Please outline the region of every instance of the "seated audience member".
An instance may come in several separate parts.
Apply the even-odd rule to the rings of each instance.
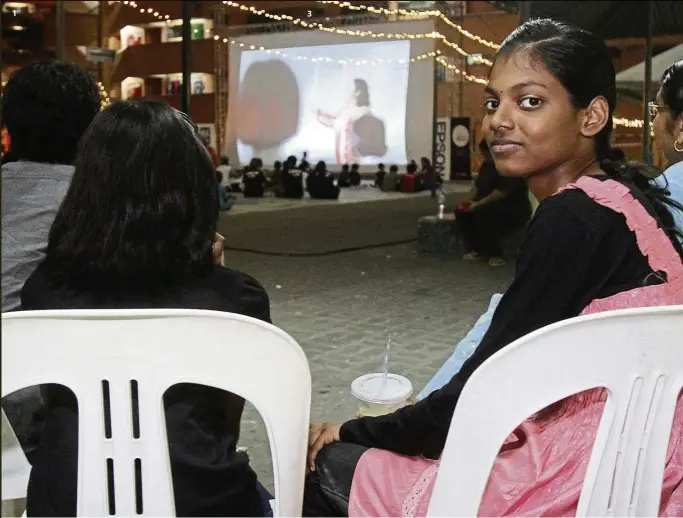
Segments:
[[[279,185],[281,181],[282,169],[282,161],[274,161],[272,173],[270,180],[270,185],[275,186]]]
[[[351,170],[349,174],[349,181],[352,187],[356,187],[360,186],[361,182],[361,175],[359,171],[359,164],[354,164],[351,166]]]
[[[24,66],[11,75],[4,89],[2,99],[2,118],[11,142],[11,151],[3,156],[2,177],[2,312],[14,311],[20,308],[20,291],[26,280],[45,256],[49,231],[73,175],[73,164],[79,140],[100,109],[99,89],[88,72],[74,65],[59,61],[43,61]],[[36,413],[43,406],[37,386],[8,395],[3,400],[3,407],[21,445],[30,453],[36,447],[41,420]]]
[[[384,164],[380,163],[378,166],[378,170],[376,173],[374,186],[381,189],[385,175],[386,175],[385,166]]]
[[[201,140],[204,144],[211,157],[215,167],[217,168],[219,165],[219,161],[217,152],[211,144],[211,139],[209,135],[203,132],[200,136]]]
[[[412,162],[406,166],[406,172],[401,179],[400,191],[404,193],[413,193],[417,191],[417,166]]]
[[[298,199],[303,198],[304,194],[303,177],[302,173],[296,166],[297,161],[295,156],[290,156],[285,162],[282,173],[282,182],[284,197]]]
[[[319,161],[314,170],[308,175],[307,182],[307,187],[311,198],[318,199],[338,199],[341,190],[335,184],[334,176],[327,169],[326,163],[323,161]]]
[[[479,146],[484,157],[484,161],[467,197],[455,212],[457,229],[461,237],[466,254],[463,258],[470,261],[484,256],[491,266],[500,266],[505,264],[503,257],[502,240],[509,234],[525,225],[531,216],[532,211],[527,186],[523,178],[517,177],[505,177],[500,175],[490,153],[488,144],[482,140]]]
[[[222,156],[220,160],[220,164],[216,170],[221,173],[222,177],[221,184],[227,188],[230,188],[230,183],[232,171],[232,167],[230,165],[230,159],[226,156]]]
[[[338,184],[339,187],[351,187],[350,174],[350,169],[348,164],[344,164],[339,175]]]
[[[215,167],[190,118],[158,101],[121,102],[113,104],[97,116],[81,141],[72,182],[50,231],[46,258],[33,273],[22,289],[22,308],[26,310],[77,309],[174,308],[214,310],[241,314],[270,322],[269,299],[261,284],[246,274],[221,266],[223,238],[216,234],[218,210]],[[170,388],[163,397],[177,516],[263,516],[268,510],[263,503],[247,455],[236,451],[244,399],[211,387],[182,383]],[[78,455],[78,404],[72,392],[56,384],[44,388],[48,410],[45,429],[32,469],[27,498],[28,516],[76,516]]]
[[[683,60],[679,60],[667,69],[662,76],[661,85],[655,103],[650,105],[651,115],[655,116],[653,123],[654,136],[668,163],[668,167],[658,183],[665,186],[670,192],[672,198],[683,205]],[[678,228],[683,229],[683,211],[675,210],[674,215]]]
[[[381,187],[381,191],[390,192],[396,191],[399,185],[400,181],[398,175],[398,166],[394,165],[391,165],[388,173],[384,176]]]
[[[652,167],[631,163],[615,169],[606,166],[617,96],[614,67],[604,40],[584,30],[548,19],[536,19],[519,26],[502,44],[495,59],[484,96],[483,133],[501,175],[524,178],[540,204],[526,231],[513,281],[496,308],[490,326],[478,347],[450,382],[421,401],[384,416],[353,419],[342,424],[324,423],[311,425],[309,469],[304,498],[304,516],[426,516],[455,406],[467,381],[483,362],[515,340],[547,325],[573,317],[613,310],[683,303],[683,251],[670,209],[676,205],[654,181]],[[561,400],[522,422],[494,461],[478,514],[482,516],[575,516],[593,443],[605,408],[606,391],[598,387]],[[680,515],[683,480],[683,393],[677,401],[661,485],[660,516]]]
[[[220,211],[225,211],[230,210],[234,203],[234,200],[230,196],[227,189],[223,184],[223,174],[218,170],[216,171],[219,204]]]
[[[258,158],[253,158],[242,178],[244,198],[258,198],[263,197],[266,188],[267,180],[262,170],[262,161]]]
[[[435,169],[428,158],[422,156],[421,161],[421,169],[418,176],[419,180],[419,186],[418,190],[429,190],[431,194],[431,197],[436,197],[436,190],[438,187],[437,175]]]

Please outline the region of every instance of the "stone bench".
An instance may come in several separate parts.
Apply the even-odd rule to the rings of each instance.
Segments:
[[[464,254],[455,224],[455,214],[446,212],[441,219],[435,215],[418,218],[418,239],[417,248],[420,253],[438,255],[454,255],[458,256]],[[526,229],[522,227],[506,237],[502,242],[505,257],[510,260],[517,256]]]
[[[445,213],[441,219],[435,215],[431,216],[425,216],[418,219],[418,249],[421,253],[440,255],[449,255],[461,253],[461,248],[455,230],[455,217],[453,213]]]

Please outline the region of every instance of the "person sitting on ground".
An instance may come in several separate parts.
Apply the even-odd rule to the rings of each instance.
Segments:
[[[81,141],[72,182],[50,230],[47,255],[22,288],[21,298],[23,310],[165,308],[201,309],[237,313],[270,322],[269,297],[261,285],[246,274],[221,266],[224,239],[216,233],[219,210],[215,167],[190,118],[164,103],[156,101],[121,101],[99,113]],[[264,516],[268,511],[247,456],[236,451],[244,399],[218,389],[181,382],[163,394],[176,515],[181,516]],[[28,516],[76,516],[78,456],[78,438],[78,404],[73,393],[61,385],[50,385],[44,388],[48,412],[44,434],[34,462],[27,492]]]
[[[91,75],[85,69],[60,61],[41,61],[24,66],[11,75],[4,89],[2,99],[2,118],[11,142],[11,151],[3,156],[2,177],[2,312],[14,311],[20,309],[20,291],[26,280],[45,256],[49,231],[73,175],[73,164],[79,140],[100,109],[100,92]],[[42,403],[37,386],[8,395],[3,400],[3,407],[21,445],[29,455],[36,447],[42,421],[40,414]]]
[[[217,152],[215,148],[211,144],[211,136],[203,132],[200,136],[201,140],[204,144],[211,157],[215,167],[217,168],[219,165],[219,160]]]
[[[311,425],[309,468],[304,498],[304,516],[426,516],[448,431],[461,391],[477,368],[498,351],[535,330],[569,318],[611,310],[683,304],[683,251],[670,209],[677,206],[653,180],[653,167],[630,163],[618,168],[600,168],[609,152],[617,95],[614,65],[604,40],[582,29],[548,19],[532,19],[508,35],[496,55],[484,95],[483,133],[501,175],[524,178],[540,204],[526,231],[513,281],[497,306],[489,328],[476,350],[447,384],[419,402],[383,416],[353,419],[341,424],[324,423]],[[494,461],[479,510],[479,516],[575,516],[591,451],[605,408],[606,391],[598,387],[561,400],[529,418],[515,430]],[[683,393],[677,401],[662,480],[660,515],[673,517],[681,508],[683,441]]]
[[[350,168],[348,164],[344,164],[339,175],[338,186],[342,188],[349,187],[351,186],[350,175]]]
[[[426,157],[421,157],[421,169],[418,175],[418,190],[429,190],[432,198],[436,197],[436,191],[438,187],[437,174],[435,169],[432,165],[430,160]]]
[[[412,162],[407,165],[406,169],[406,173],[402,176],[400,186],[400,191],[404,193],[413,193],[417,191],[417,168],[416,163]]]
[[[230,197],[227,189],[223,183],[223,174],[217,170],[216,172],[218,193],[219,203],[219,207],[221,211],[227,211],[231,209],[234,203],[234,199]]]
[[[339,199],[340,189],[335,184],[334,177],[327,169],[326,163],[323,161],[319,161],[313,171],[308,175],[307,182],[307,188],[311,198],[318,199]]]
[[[532,210],[527,186],[523,178],[503,177],[498,172],[486,142],[482,140],[479,145],[484,161],[468,195],[455,211],[456,227],[465,251],[464,260],[475,260],[482,256],[487,259],[490,266],[501,266],[505,264],[502,243],[503,239],[526,224],[531,216]]]
[[[379,188],[381,189],[385,175],[386,175],[385,166],[382,162],[378,166],[378,170],[376,173],[374,187]]]
[[[259,198],[263,197],[266,188],[267,180],[262,170],[263,161],[258,158],[253,158],[242,178],[244,198]]]
[[[668,166],[658,184],[665,186],[670,192],[673,199],[683,205],[683,60],[679,60],[664,71],[655,103],[650,104],[651,116],[654,116],[653,127],[655,140],[662,151],[667,162]],[[683,211],[675,211],[674,216],[679,228],[683,228]]]
[[[221,156],[220,160],[220,164],[217,168],[217,171],[221,173],[222,177],[221,184],[227,188],[230,188],[230,183],[232,171],[232,166],[231,168],[229,157],[225,156]]]
[[[302,172],[308,172],[310,169],[310,164],[307,159],[307,152],[305,151],[304,150],[301,162],[299,164],[299,170]]]
[[[274,162],[271,176],[270,181],[270,186],[276,186],[281,183],[282,167],[282,162],[278,160]]]
[[[296,156],[289,156],[283,167],[282,175],[282,183],[285,198],[301,199],[304,195],[303,177],[301,171],[296,167],[297,161]]]
[[[360,186],[361,182],[361,175],[359,171],[359,164],[354,164],[351,166],[351,170],[349,174],[349,181],[352,187],[356,187]]]
[[[398,166],[394,165],[391,165],[388,174],[386,174],[384,178],[381,186],[381,190],[385,192],[391,192],[396,191],[400,184],[400,180],[398,174]]]

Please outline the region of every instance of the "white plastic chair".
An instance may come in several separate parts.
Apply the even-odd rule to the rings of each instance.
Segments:
[[[453,417],[430,503],[428,516],[477,516],[481,500],[493,465],[502,444],[511,431],[527,418],[556,401],[591,388],[604,387],[608,390],[608,397],[588,467],[576,516],[658,516],[664,469],[677,398],[683,387],[683,305],[609,312],[572,319],[548,326],[516,341],[490,358],[475,371],[462,392]]]
[[[116,515],[171,516],[175,515],[162,397],[169,387],[181,382],[208,385],[235,393],[250,401],[262,415],[268,433],[274,466],[277,515],[301,516],[311,394],[311,377],[306,357],[294,339],[276,327],[248,317],[221,312],[193,310],[99,310],[95,311],[43,311],[2,314],[2,396],[27,386],[49,383],[61,384],[72,389],[78,399],[79,419],[78,516],[109,516],[107,464],[113,462]],[[140,423],[138,439],[133,437],[131,394],[132,380],[137,381]],[[108,382],[111,418],[111,438],[106,438],[104,424],[103,381]],[[135,459],[141,460],[143,510],[136,509]]]
[[[15,434],[3,409],[1,418],[2,438],[2,500],[12,500],[26,498],[26,490],[30,473],[31,467]]]

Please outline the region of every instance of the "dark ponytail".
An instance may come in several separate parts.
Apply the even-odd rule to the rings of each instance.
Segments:
[[[595,155],[604,172],[611,177],[638,189],[653,209],[660,224],[679,254],[683,257],[683,250],[678,239],[683,237],[683,229],[676,228],[671,209],[683,210],[682,206],[671,199],[665,182],[654,180],[662,173],[652,166],[634,162],[627,162],[624,155],[611,147],[610,143],[617,98],[614,66],[604,40],[589,32],[576,27],[549,19],[537,19],[528,21],[516,29],[506,38],[498,52],[499,56],[521,50],[541,64],[564,86],[573,105],[578,109],[586,109],[596,97],[604,97],[609,104],[610,115],[605,127],[595,136]]]
[[[660,180],[661,171],[655,167],[641,162],[628,162],[622,150],[610,147],[608,141],[605,149],[602,143],[599,134],[596,140],[596,154],[602,170],[610,177],[639,190],[643,195],[654,211],[659,224],[668,236],[679,255],[683,258],[683,248],[680,243],[683,238],[683,229],[677,228],[675,220],[672,214],[672,210],[683,210],[683,206],[671,198],[665,177],[661,176]]]

